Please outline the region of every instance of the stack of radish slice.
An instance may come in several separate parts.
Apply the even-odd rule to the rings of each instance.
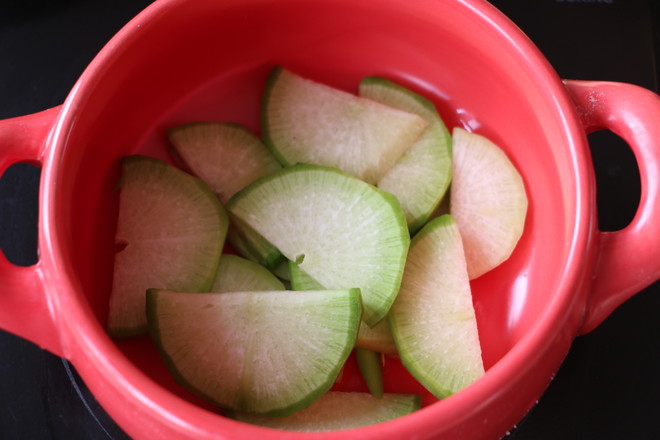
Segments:
[[[112,337],[129,337],[149,330],[168,368],[182,385],[224,408],[228,416],[250,423],[293,430],[346,429],[399,417],[420,408],[420,396],[391,394],[382,388],[380,353],[395,354],[414,377],[438,399],[457,392],[485,374],[469,281],[498,266],[511,255],[523,231],[528,204],[521,176],[501,149],[484,137],[455,127],[451,136],[431,101],[391,81],[370,76],[359,83],[359,96],[335,89],[277,66],[268,78],[262,102],[261,138],[234,123],[196,122],[171,128],[169,136],[173,154],[191,174],[149,157],[131,156],[124,159],[120,184],[116,258],[108,324]],[[371,394],[329,391],[353,348]],[[439,205],[450,196],[450,212],[440,215]],[[222,254],[225,238],[236,254]]]

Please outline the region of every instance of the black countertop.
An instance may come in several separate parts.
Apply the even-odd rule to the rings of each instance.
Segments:
[[[660,439],[660,283],[655,283],[617,309],[602,325],[588,335],[578,337],[552,383],[538,403],[508,436],[512,440],[575,439]],[[5,0],[0,7],[0,119],[33,113],[62,103],[79,75],[112,35],[148,4],[149,0],[40,0]],[[653,45],[660,48],[658,2],[637,0],[495,0],[491,1],[529,34],[563,78],[624,81],[658,91],[658,58]],[[17,337],[0,331],[0,439],[124,439],[128,438],[100,408],[69,363]],[[602,230],[616,230],[628,224],[639,200],[639,177],[632,153],[620,139],[607,131],[589,135],[598,181],[599,222]],[[9,169],[0,181],[0,246],[14,264],[29,265],[36,261],[36,224],[39,169],[22,163]]]

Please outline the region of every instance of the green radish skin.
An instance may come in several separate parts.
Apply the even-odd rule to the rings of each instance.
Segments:
[[[286,290],[284,284],[266,268],[258,264],[244,258],[230,254],[224,254],[221,258],[217,273],[214,282],[209,291],[210,292],[254,291]]]
[[[191,292],[208,290],[213,282],[219,263],[228,227],[227,214],[215,195],[203,181],[157,159],[137,155],[126,157],[122,162],[122,173],[119,185],[119,210],[115,241],[124,247],[116,254],[108,319],[108,333],[115,338],[127,338],[147,332],[147,318],[145,312],[145,293],[148,288],[168,288]]]
[[[246,240],[243,239],[236,227],[232,226],[231,221],[228,230],[226,240],[228,244],[230,244],[232,250],[240,256],[258,264],[266,266],[265,262],[268,258],[263,258],[251,249]]]
[[[402,156],[419,137],[428,124],[419,116],[383,105],[302,77],[281,67],[275,67],[269,76],[262,100],[261,130],[264,142],[284,166],[300,163],[308,163],[338,168],[373,185]]]
[[[460,229],[464,244],[468,270],[470,279],[475,279],[498,266],[509,258],[523,233],[528,204],[523,179],[516,168],[501,148],[485,137],[457,127],[453,131],[453,165],[454,169],[450,201],[450,213],[455,217]]]
[[[300,268],[328,289],[360,288],[364,307],[363,318],[367,325],[374,326],[386,315],[399,288],[410,240],[405,218],[398,202],[393,196],[339,170],[320,166],[299,164],[263,177],[235,195],[226,206],[230,213],[246,223],[276,247],[288,260],[298,262]]]
[[[361,427],[383,422],[407,415],[421,408],[421,396],[409,394],[384,394],[381,398],[377,398],[367,393],[330,391],[316,401],[310,407],[288,417],[280,418],[274,418],[233,411],[226,411],[225,414],[229,417],[246,423],[284,430],[297,431],[335,431]]]
[[[230,221],[229,232],[227,236],[227,240],[234,250],[242,256],[248,259],[264,266],[270,270],[274,270],[282,264],[286,262],[286,259],[278,249],[260,234],[256,231],[246,222],[230,213],[229,217]]]
[[[421,96],[397,84],[379,77],[366,77],[359,84],[359,95],[400,110],[419,115],[428,123],[428,127],[411,147],[378,181],[376,186],[395,195],[400,202],[405,213],[411,235],[415,234],[428,220],[444,198],[450,183],[452,170],[451,157],[451,136],[432,102]]]
[[[220,122],[195,122],[174,127],[168,131],[168,139],[176,154],[195,175],[207,183],[224,204],[238,191],[260,177],[282,168],[278,161],[258,137],[239,124]]]
[[[289,261],[285,260],[275,268],[270,271],[277,277],[282,280],[286,281],[290,281],[291,277],[289,271]],[[303,289],[292,289],[295,290],[305,290]]]
[[[479,337],[461,238],[455,219],[449,215],[444,215],[429,222],[412,240],[401,289],[389,313],[391,329],[402,363],[411,374],[436,397],[444,398],[466,387],[484,374]]]
[[[286,416],[307,407],[330,389],[351,351],[355,341],[361,313],[360,289],[328,291],[264,291],[209,293],[184,293],[150,289],[147,295],[147,312],[152,337],[167,367],[180,384],[209,401],[225,408],[279,417]]]
[[[361,321],[355,348],[359,348],[385,354],[397,354],[396,347],[390,330],[389,321],[386,319],[382,319],[372,328]],[[308,275],[295,263],[290,261],[289,264],[289,270],[291,286],[292,290],[324,290],[324,287]]]
[[[381,354],[375,351],[359,348],[355,348],[354,352],[355,352],[357,364],[363,378],[370,392],[374,397],[379,398],[383,397],[384,389]]]

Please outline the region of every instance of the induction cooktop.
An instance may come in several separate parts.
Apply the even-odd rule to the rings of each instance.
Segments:
[[[653,284],[620,307],[597,330],[576,339],[568,355],[543,397],[506,437],[510,440],[579,439],[660,439],[660,318],[660,283]],[[32,113],[61,104],[81,72],[114,33],[151,2],[147,0],[4,0],[0,6],[0,115],[2,119]],[[658,91],[658,56],[654,47],[660,48],[659,17],[660,2],[649,0],[491,0],[493,4],[505,13],[535,42],[563,78],[607,80],[629,82]],[[0,439],[125,439],[129,438],[109,417],[91,395],[71,364],[24,340],[0,331]],[[600,229],[619,230],[632,219],[639,199],[639,175],[632,153],[621,139],[608,131],[588,135],[596,171]],[[39,168],[21,163],[10,168],[0,180],[0,248],[14,264],[29,265],[37,262],[36,235]]]

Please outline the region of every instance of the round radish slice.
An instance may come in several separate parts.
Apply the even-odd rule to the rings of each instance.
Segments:
[[[364,310],[363,320],[372,327],[385,316],[398,292],[410,238],[403,213],[397,200],[392,195],[334,168],[301,164],[281,170],[258,180],[237,194],[226,206],[230,213],[246,223],[276,247],[289,260],[297,263],[302,271],[327,289],[361,288]]]
[[[308,406],[330,388],[351,351],[356,337],[361,311],[359,289],[332,291],[265,291],[214,293],[183,293],[150,289],[147,301],[147,310],[152,336],[168,367],[179,383],[215,404],[232,409],[276,416],[285,416]]]
[[[260,139],[239,124],[216,122],[195,122],[174,127],[168,131],[168,137],[176,153],[197,177],[205,181],[218,196],[224,204],[238,191],[260,177],[281,168],[281,165]]]
[[[401,289],[389,313],[391,329],[402,363],[415,378],[438,398],[442,398],[460,390],[484,374],[480,344],[461,238],[455,220],[449,215],[444,215],[429,222],[412,240]]]
[[[354,428],[387,421],[411,413],[421,407],[421,400],[420,396],[409,394],[384,394],[381,398],[377,398],[367,393],[351,392],[328,392],[308,408],[290,416],[282,418],[275,418],[240,412],[227,412],[227,416],[247,423],[285,430],[302,431],[330,431]]]
[[[411,146],[428,124],[418,116],[383,105],[299,76],[278,66],[271,74],[266,85],[262,108],[262,131],[265,144],[270,147],[283,165],[306,163],[335,167],[370,183],[375,183]]]
[[[463,240],[470,279],[474,279],[494,268],[510,257],[523,232],[528,203],[522,178],[502,149],[483,136],[468,132],[458,127],[453,130],[453,178],[451,186],[450,213],[456,218]]]
[[[203,291],[209,289],[215,277],[223,247],[228,225],[227,215],[214,193],[200,180],[161,161],[143,156],[129,156],[123,160],[121,180],[119,184],[119,208],[116,241],[123,248],[116,254],[108,320],[108,331],[114,337],[127,337],[146,332],[145,296],[148,288],[168,288],[186,291]]]
[[[437,208],[445,195],[451,179],[451,138],[433,103],[421,96],[393,82],[377,77],[367,77],[360,82],[359,89],[361,96],[403,111],[419,115],[428,123],[428,127],[404,155],[377,182],[378,187],[396,196],[403,208],[411,234],[416,233],[426,222]]]

